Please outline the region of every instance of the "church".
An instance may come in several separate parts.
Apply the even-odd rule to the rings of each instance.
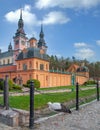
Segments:
[[[24,84],[30,79],[38,79],[40,82],[40,87],[53,87],[60,86],[75,85],[76,82],[79,82],[79,84],[83,84],[85,82],[89,79],[89,71],[87,67],[83,65],[82,66],[72,65],[71,65],[69,69],[65,71],[60,71],[50,70],[49,67],[49,61],[47,53],[47,48],[48,48],[44,39],[43,25],[41,25],[39,37],[39,40],[38,40],[34,37],[33,37],[29,39],[26,36],[24,29],[24,23],[22,15],[22,9],[20,12],[20,17],[18,23],[18,29],[17,29],[15,34],[13,37],[13,47],[11,43],[8,46],[8,50],[4,52],[0,49],[0,78],[5,78],[6,75],[8,75],[10,79],[15,80],[17,77],[19,85],[20,84]]]

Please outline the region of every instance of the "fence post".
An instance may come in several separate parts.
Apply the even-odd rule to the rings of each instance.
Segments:
[[[29,128],[32,129],[34,128],[34,82],[32,81],[30,81],[30,111],[29,124]]]
[[[76,86],[76,110],[79,110],[79,85],[77,81]]]
[[[4,106],[7,111],[9,108],[9,90],[8,79],[8,75],[5,76],[4,85]]]
[[[99,84],[97,79],[96,89],[97,87],[97,101],[99,101]]]

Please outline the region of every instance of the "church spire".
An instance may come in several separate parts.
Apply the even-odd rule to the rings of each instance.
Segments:
[[[15,34],[15,38],[17,36],[21,36],[25,37],[26,33],[25,35],[24,28],[24,22],[22,16],[22,9],[20,9],[20,17],[18,23],[18,28]]]
[[[41,25],[41,30],[39,36],[40,38],[38,43],[38,47],[41,48],[46,49],[47,48],[44,38],[43,25],[42,23]]]
[[[12,51],[12,48],[11,41],[8,47],[8,51]]]
[[[43,28],[43,24],[41,24],[41,28],[40,35],[40,39],[43,39],[44,41],[44,37]]]
[[[24,28],[24,23],[22,17],[22,8],[20,11],[20,18],[18,22],[18,28],[19,32],[24,33],[24,31],[23,26]]]

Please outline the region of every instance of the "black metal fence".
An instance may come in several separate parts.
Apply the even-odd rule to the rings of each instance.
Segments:
[[[32,129],[34,128],[34,118],[35,120],[34,115],[34,110],[35,112],[34,107],[34,89],[35,91],[34,87],[34,83],[32,80],[30,83],[30,94],[29,92],[30,98],[30,108],[29,123],[29,128]],[[6,76],[4,81],[4,85],[3,100],[3,106],[7,111],[9,108],[9,89],[8,80],[8,76]],[[80,104],[79,101],[80,97],[79,96],[79,91],[80,93],[79,88],[80,90],[79,85],[77,81],[76,86],[76,91],[75,89],[76,98],[75,103],[76,101],[76,109],[78,112]],[[98,102],[99,100],[99,83],[97,80],[96,87],[96,96]]]

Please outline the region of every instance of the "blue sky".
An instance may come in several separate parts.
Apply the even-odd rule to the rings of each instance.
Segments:
[[[3,51],[7,50],[9,42],[11,42],[13,46],[13,37],[16,31],[18,26],[18,22],[20,14],[20,10],[22,7],[23,11],[24,29],[26,34],[29,39],[33,36],[39,39],[40,28],[41,22],[42,20],[45,37],[45,40],[47,44],[48,48],[48,54],[52,55],[56,55],[60,57],[62,56],[66,58],[68,57],[72,58],[72,56],[80,60],[86,59],[90,61],[90,62],[95,61],[100,61],[100,8],[100,0],[8,0],[10,1],[4,0],[0,0],[0,48]]]

